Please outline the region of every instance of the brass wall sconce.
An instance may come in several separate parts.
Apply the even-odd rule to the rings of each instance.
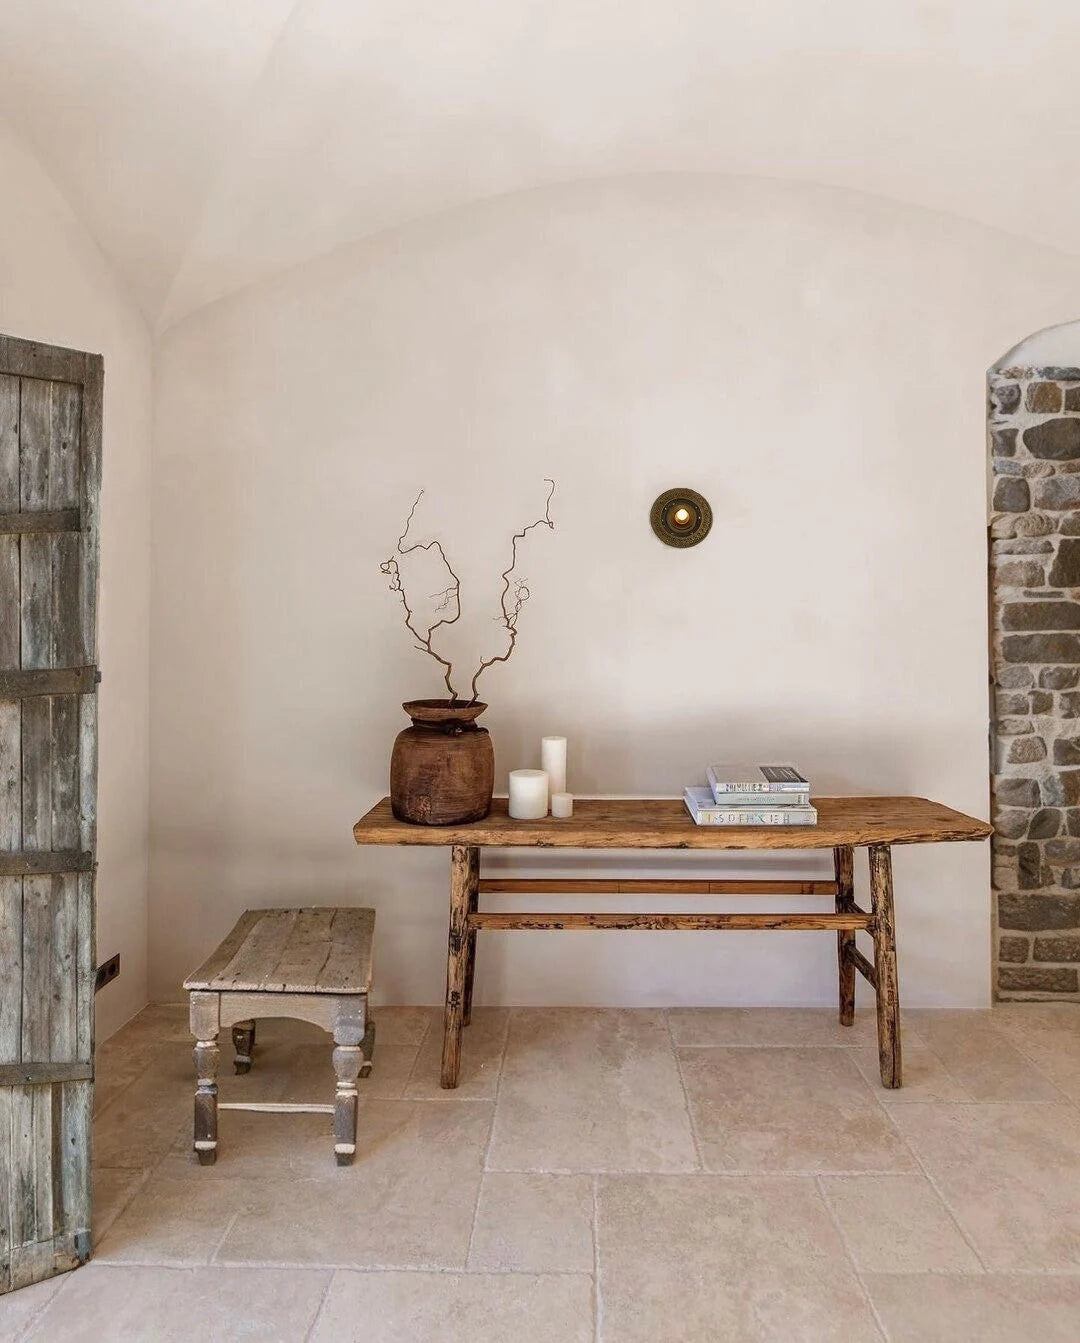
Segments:
[[[712,511],[708,502],[700,493],[688,488],[681,487],[663,492],[654,502],[651,509],[650,520],[654,533],[666,545],[681,548],[692,547],[706,538],[712,526]]]

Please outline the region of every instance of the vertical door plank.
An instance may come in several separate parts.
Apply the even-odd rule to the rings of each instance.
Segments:
[[[93,1062],[93,1012],[97,963],[94,910],[95,873],[77,873],[76,972],[75,1060],[83,1062]]]
[[[22,980],[21,969],[23,936],[22,919],[22,878],[0,878],[0,1064],[19,1062],[22,1058]],[[3,1138],[0,1133],[0,1153],[4,1153]],[[0,1219],[3,1215],[3,1205],[0,1203]]]
[[[56,1083],[31,1087],[33,1097],[34,1189],[36,1240],[40,1242],[50,1239],[54,1232],[53,1209],[53,1096]]]
[[[13,1252],[19,1246],[30,1244],[37,1239],[33,1110],[33,1096],[36,1088],[31,1086],[14,1086],[8,1091],[11,1111],[12,1190],[11,1199],[11,1243]]]
[[[53,510],[76,508],[80,505],[80,427],[82,400],[81,388],[77,384],[54,382],[51,387],[48,453],[47,507]]]
[[[17,702],[0,702],[0,851],[13,852],[21,848],[22,822],[22,781],[21,705]]]
[[[51,809],[50,825],[51,847],[55,850],[66,850],[79,848],[79,719],[78,696],[52,696],[50,805]]]
[[[96,693],[79,696],[79,848],[84,852],[94,851],[96,847],[96,805],[98,726],[98,703]]]
[[[42,379],[22,378],[20,389],[20,502],[22,510],[44,510],[48,507],[52,400],[53,383]]]
[[[23,877],[22,1003],[22,1056],[25,1061],[41,1062],[49,1060],[51,1051],[50,1041],[52,1026],[52,981],[51,964],[53,952],[52,876]]]
[[[62,1117],[55,1156],[59,1170],[58,1200],[63,1209],[63,1228],[69,1235],[91,1230],[90,1182],[87,1175],[91,1159],[93,1084],[87,1079],[62,1084]]]
[[[82,388],[81,443],[81,542],[83,563],[81,647],[85,650],[86,663],[97,663],[97,647],[98,564],[100,543],[100,493],[103,404],[103,365],[100,357],[88,356],[86,360],[86,380]]]
[[[50,534],[23,534],[20,538],[21,596],[20,634],[21,640],[21,664],[24,669],[38,669],[51,667],[53,657],[53,589],[52,556],[54,538]]]
[[[52,697],[43,696],[24,699],[22,709],[22,841],[24,849],[37,851],[51,849],[52,810]]]
[[[19,450],[19,421],[20,389],[18,377],[0,373],[0,512],[18,512],[20,507],[19,479],[20,475]]]
[[[19,537],[15,535],[2,535],[0,539],[0,669],[19,668],[21,652],[20,578],[20,560]]]
[[[0,1294],[10,1289],[11,1242],[11,1219],[13,1200],[13,1167],[11,1143],[11,1097],[9,1088],[0,1087]]]
[[[78,1001],[77,962],[78,874],[57,874],[52,877],[51,904],[51,953],[49,961],[51,1023],[48,1059],[57,1062],[71,1062],[77,1058],[77,1023],[76,1016]]]

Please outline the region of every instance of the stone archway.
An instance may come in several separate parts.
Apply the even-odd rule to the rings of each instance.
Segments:
[[[991,459],[990,574],[992,715],[991,740],[993,882],[996,917],[995,987],[998,997],[1080,998],[1080,381],[1080,327],[1079,323],[1034,336],[1009,353],[988,375],[988,436]]]

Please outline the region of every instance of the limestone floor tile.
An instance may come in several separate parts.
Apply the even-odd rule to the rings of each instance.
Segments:
[[[582,1009],[518,1009],[512,1012],[487,1169],[562,1172],[627,1170],[685,1171],[698,1167],[681,1081],[662,1012]]]
[[[165,1086],[149,1069],[139,1081],[131,1086],[94,1118],[93,1143],[93,1159],[105,1167],[152,1168],[172,1146],[180,1133],[191,1126],[194,1087]]]
[[[243,1208],[262,1204],[246,1181],[203,1181],[171,1178],[159,1168],[107,1229],[94,1253],[97,1261],[171,1265],[195,1265],[208,1263],[230,1222]]]
[[[681,1049],[679,1057],[704,1164],[708,1170],[839,1171],[902,1171],[914,1168],[912,1157],[847,1050],[770,1048]]]
[[[6,1341],[21,1339],[29,1325],[43,1310],[68,1279],[69,1275],[65,1274],[0,1296],[0,1338]]]
[[[141,1186],[149,1172],[142,1169],[110,1168],[101,1166],[94,1162],[92,1174],[92,1201],[93,1241],[96,1246]]]
[[[338,1272],[335,1276],[310,1343],[465,1343],[512,1340],[516,1343],[593,1343],[592,1283],[588,1277],[575,1275],[376,1273]]]
[[[992,1274],[977,1276],[892,1276],[869,1274],[863,1280],[892,1343],[961,1343],[971,1339],[983,1343],[1075,1343],[1080,1334],[1080,1278],[1035,1275],[1014,1277]]]
[[[876,1044],[876,1018],[872,1003],[868,1008],[858,1011],[852,1027],[840,1026],[836,1010],[831,1009],[745,1008],[701,1008],[667,1009],[673,1042],[680,1047],[864,1047]]]
[[[251,1270],[241,1273],[211,1269],[176,1269],[92,1263],[72,1274],[26,1336],[35,1343],[101,1343],[105,1338],[114,1343],[188,1343],[192,1340],[264,1340],[268,1343],[301,1343],[314,1321],[330,1275],[317,1271]]]
[[[912,1017],[922,1038],[974,1100],[981,1102],[1059,1102],[1063,1096],[1044,1075],[994,1028],[990,1011],[931,1011],[915,1010]]]
[[[458,1087],[449,1092],[441,1090],[440,1078],[443,1037],[441,1009],[433,1009],[431,1024],[416,1059],[404,1093],[406,1097],[419,1099],[424,1097],[491,1098],[495,1095],[505,1048],[510,1015],[508,1009],[478,1008],[473,1011],[471,1025],[463,1030],[461,1068]]]
[[[929,1182],[920,1174],[893,1175],[825,1176],[819,1178],[820,1189],[837,1222],[855,1266],[862,1272],[918,1273],[923,1272],[982,1272],[982,1265]]]
[[[597,1231],[599,1278],[600,1337],[608,1343],[698,1343],[773,1341],[777,1343],[880,1340],[871,1312],[813,1179],[802,1177],[729,1177],[698,1174],[691,1176],[603,1176],[599,1178]]]
[[[1017,1003],[996,1005],[990,1016],[990,1022],[994,1029],[1008,1040],[1072,1101],[1080,1103],[1080,1003]]]
[[[520,1174],[487,1172],[483,1178],[467,1267],[472,1270],[535,1272],[593,1272],[593,1176],[581,1175]]]
[[[1080,1112],[1066,1102],[1058,1105],[971,1105],[929,1104],[892,1107],[894,1121],[988,1268],[995,1271],[1070,1272],[1080,1271]]]
[[[870,1085],[879,1101],[890,1104],[899,1104],[923,1101],[966,1101],[972,1099],[968,1092],[952,1075],[938,1056],[910,1032],[905,1032],[902,1044],[902,1062],[903,1086],[895,1089],[886,1088],[881,1081],[879,1055],[876,1043],[870,1046],[853,1050],[851,1055],[860,1071]]]
[[[394,1268],[418,1267],[460,1269],[464,1267],[480,1182],[483,1151],[489,1135],[492,1110],[490,1102],[374,1101],[361,1108],[363,1138],[352,1167],[321,1166],[322,1178],[278,1178],[272,1160],[262,1162],[261,1179],[218,1179],[223,1188],[238,1186],[258,1191],[259,1198],[241,1209],[217,1252],[219,1262],[264,1262]],[[197,1176],[216,1168],[197,1168]]]

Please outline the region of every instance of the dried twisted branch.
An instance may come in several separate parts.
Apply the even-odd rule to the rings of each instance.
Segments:
[[[481,661],[480,666],[472,678],[470,704],[475,703],[478,697],[478,681],[483,672],[493,665],[508,661],[516,646],[517,632],[517,622],[523,607],[531,595],[527,580],[523,578],[512,579],[517,563],[517,546],[531,530],[543,526],[554,529],[554,523],[550,515],[550,505],[556,486],[552,479],[544,478],[550,488],[546,499],[544,515],[513,535],[511,549],[511,563],[502,573],[503,585],[500,597],[501,615],[495,618],[504,626],[509,637],[507,647],[503,653]]]
[[[416,640],[416,647],[430,656],[442,666],[444,681],[453,704],[458,697],[452,682],[452,662],[440,654],[433,645],[433,637],[440,628],[454,624],[461,616],[460,579],[449,563],[442,545],[437,539],[405,545],[415,512],[423,495],[422,489],[411,507],[403,532],[397,541],[395,551],[380,567],[381,572],[390,578],[389,589],[399,595],[404,609],[406,626]],[[433,595],[436,615],[453,607],[454,614],[435,621],[423,632],[414,622],[414,613],[409,604],[400,571],[398,557],[404,557],[419,551],[437,551],[452,580],[445,590]]]

